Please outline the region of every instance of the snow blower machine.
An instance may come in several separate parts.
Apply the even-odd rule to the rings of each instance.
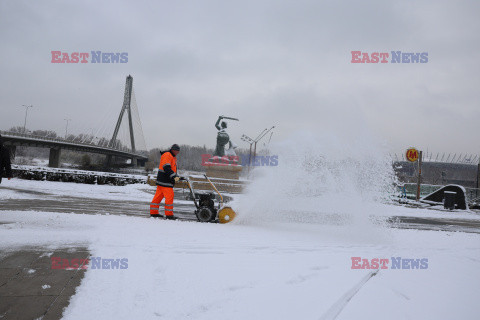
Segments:
[[[230,207],[225,205],[223,197],[208,177],[207,175],[203,175],[206,179],[219,196],[219,201],[217,207],[215,204],[216,195],[212,192],[195,192],[193,185],[188,178],[182,178],[186,183],[190,192],[190,198],[194,203],[196,208],[195,213],[196,217],[199,222],[227,223],[233,221],[236,215],[235,211]]]

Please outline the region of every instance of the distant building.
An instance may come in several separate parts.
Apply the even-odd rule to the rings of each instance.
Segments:
[[[425,184],[439,185],[456,184],[469,188],[477,188],[478,184],[478,174],[479,166],[470,164],[447,163],[441,162],[423,162],[422,167],[422,183]],[[396,161],[394,164],[394,170],[400,182],[407,183],[417,183],[417,163],[413,163],[405,161]]]

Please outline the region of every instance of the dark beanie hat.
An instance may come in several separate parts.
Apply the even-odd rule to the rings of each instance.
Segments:
[[[180,151],[180,148],[178,144],[173,144],[171,148],[171,150]]]

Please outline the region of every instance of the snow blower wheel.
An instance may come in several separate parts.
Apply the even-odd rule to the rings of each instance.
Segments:
[[[199,222],[212,222],[215,218],[216,215],[210,208],[206,207],[200,207],[199,209],[195,211],[197,218]]]
[[[218,213],[218,221],[223,224],[226,223],[233,221],[236,215],[234,210],[230,207],[223,207]]]

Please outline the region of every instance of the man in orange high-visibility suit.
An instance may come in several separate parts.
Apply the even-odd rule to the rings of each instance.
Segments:
[[[174,193],[173,189],[175,182],[179,182],[180,178],[177,174],[176,156],[180,151],[178,144],[173,144],[169,151],[163,152],[161,156],[158,174],[156,183],[158,188],[150,206],[150,217],[163,217],[159,213],[159,207],[161,202],[165,197],[165,218],[175,220],[176,218],[173,212],[173,207]]]

